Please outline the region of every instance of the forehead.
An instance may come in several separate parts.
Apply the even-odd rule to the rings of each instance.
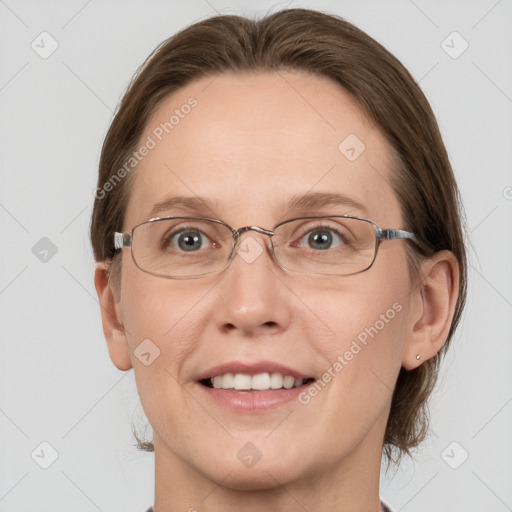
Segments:
[[[400,222],[399,204],[389,184],[392,164],[390,149],[383,135],[366,117],[355,101],[339,86],[327,78],[292,72],[279,71],[271,73],[227,74],[197,80],[166,97],[152,115],[139,142],[139,162],[135,168],[123,229],[127,230],[153,216],[155,205],[165,203],[169,196],[207,199],[211,206],[204,215],[219,218],[235,226],[250,224],[270,226],[291,216],[294,211],[287,211],[288,205],[302,203],[296,199],[305,194],[337,194],[349,199],[338,207],[333,200],[324,212],[346,214],[359,213],[349,201],[361,203],[371,219],[383,225]],[[299,213],[316,214],[322,212],[321,201],[312,201],[310,210]],[[174,209],[160,209],[158,216],[173,215]]]

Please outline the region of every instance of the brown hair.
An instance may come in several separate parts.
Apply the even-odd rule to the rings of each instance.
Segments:
[[[113,254],[112,233],[122,228],[133,172],[112,187],[106,186],[133,153],[152,113],[166,96],[196,79],[225,72],[241,72],[295,70],[331,78],[350,94],[386,137],[395,156],[391,184],[401,205],[404,228],[415,233],[426,247],[406,244],[411,277],[417,276],[418,261],[446,248],[458,259],[460,274],[459,294],[447,341],[439,353],[412,371],[401,369],[397,381],[384,440],[384,451],[389,460],[399,460],[426,437],[429,424],[427,400],[436,382],[440,361],[447,348],[462,314],[466,296],[467,265],[464,238],[464,219],[458,189],[435,117],[424,94],[404,66],[382,46],[364,32],[340,17],[305,9],[289,9],[255,20],[230,15],[218,16],[193,24],[162,43],[145,61],[134,77],[123,98],[103,144],[99,167],[98,190],[92,215],[90,233],[95,259],[109,263],[109,282],[115,293],[120,289],[120,254]],[[153,450],[153,444],[138,439],[140,449]]]

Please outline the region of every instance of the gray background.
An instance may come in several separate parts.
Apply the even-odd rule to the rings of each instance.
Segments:
[[[101,144],[117,104],[134,71],[155,46],[183,26],[218,12],[254,15],[284,7],[309,6],[342,15],[363,29],[397,55],[420,83],[436,113],[462,192],[472,239],[469,300],[463,322],[447,358],[432,405],[434,433],[418,450],[414,462],[405,461],[398,472],[382,479],[381,496],[398,511],[413,512],[433,511],[498,512],[512,510],[512,379],[511,364],[512,252],[512,0],[446,1],[441,0],[260,2],[217,0],[163,1],[0,1],[0,165],[0,226],[2,237],[0,276],[1,345],[0,350],[0,511],[142,511],[153,502],[153,455],[136,452],[129,425],[146,425],[131,372],[120,373],[108,358],[93,281],[94,263],[87,236]],[[59,45],[53,54],[43,59],[39,53],[51,49],[52,40],[39,34],[46,30]],[[40,443],[48,442],[59,456],[46,470],[39,466],[53,462],[52,449]],[[459,56],[464,41],[451,33],[456,30],[470,46]]]

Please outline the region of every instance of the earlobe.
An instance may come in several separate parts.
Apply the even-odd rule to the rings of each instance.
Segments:
[[[119,302],[119,297],[115,296],[108,283],[108,279],[107,266],[105,262],[100,262],[96,264],[94,280],[100,306],[103,330],[107,343],[109,354],[114,364],[118,369],[123,371],[128,370],[132,367],[129,344],[127,339],[120,307]]]
[[[422,264],[422,277],[421,281],[412,292],[412,299],[411,324],[408,328],[408,338],[404,350],[402,365],[406,370],[412,370],[438,353],[446,342],[457,302],[459,285],[459,265],[453,253],[445,250],[438,252]]]

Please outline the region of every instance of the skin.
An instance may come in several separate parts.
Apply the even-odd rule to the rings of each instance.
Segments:
[[[114,295],[107,283],[105,264],[97,264],[95,280],[110,357],[119,370],[134,369],[141,402],[154,431],[156,475],[155,511],[295,511],[302,508],[311,512],[330,510],[380,511],[379,475],[382,446],[394,386],[401,367],[412,369],[439,352],[447,337],[457,295],[458,271],[454,255],[444,250],[423,263],[420,285],[413,284],[408,273],[404,241],[386,241],[381,244],[375,264],[365,273],[334,279],[289,274],[276,265],[266,250],[250,264],[237,255],[228,270],[216,276],[181,281],[158,278],[139,270],[124,248],[120,295]],[[199,103],[138,165],[122,231],[148,220],[151,207],[168,195],[201,196],[213,201],[213,211],[205,210],[202,215],[221,219],[236,228],[253,224],[270,230],[277,222],[304,214],[352,214],[368,217],[382,228],[404,228],[398,200],[389,184],[393,164],[386,139],[345,92],[328,79],[295,72],[228,75],[201,79],[170,95],[153,114],[141,142],[192,95]],[[307,405],[295,401],[263,413],[242,414],[228,410],[206,399],[195,379],[198,373],[218,364],[235,360],[274,360],[320,378],[363,330],[376,322],[396,302],[403,308]],[[336,192],[350,196],[366,206],[366,213],[343,206],[331,206],[312,211],[283,211],[283,203],[292,196],[309,192]],[[353,163],[337,149],[348,134],[356,134],[367,148]],[[147,367],[132,352],[147,337],[160,349],[160,355]],[[251,469],[241,463],[236,454],[249,441],[263,454]],[[265,248],[269,237],[251,231],[247,234]],[[167,215],[184,215],[182,211],[167,211]]]

